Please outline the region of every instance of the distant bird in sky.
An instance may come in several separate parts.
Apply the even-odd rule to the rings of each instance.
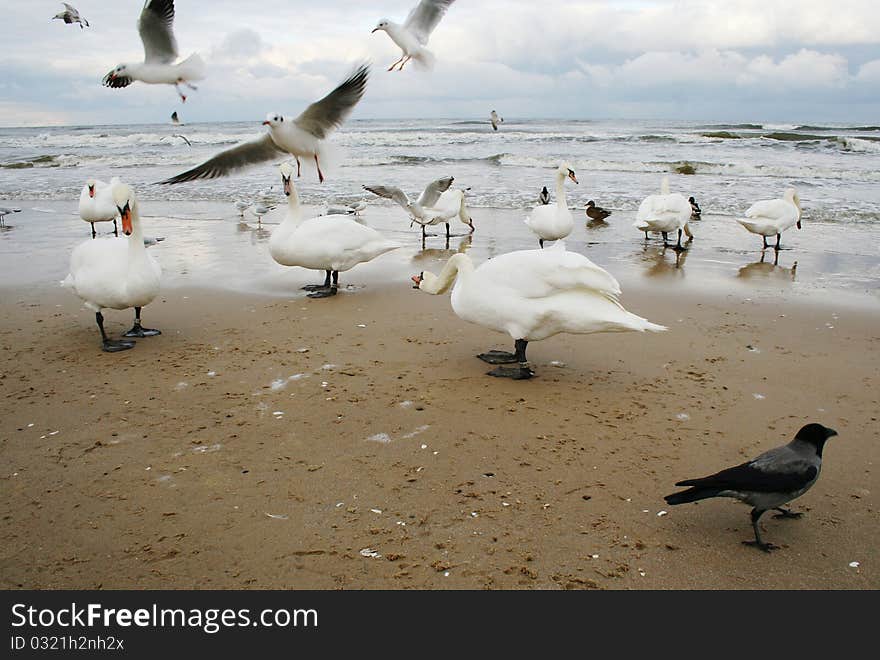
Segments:
[[[65,9],[54,16],[53,19],[62,19],[66,24],[79,23],[81,28],[89,27],[88,21],[82,17],[77,9],[66,2],[62,2],[65,8]]]
[[[402,56],[387,69],[391,71],[399,64],[399,72],[413,58],[425,68],[431,69],[434,62],[434,56],[426,47],[430,35],[436,27],[454,0],[421,0],[417,6],[411,10],[403,25],[387,19],[381,19],[372,32],[385,31],[392,40],[402,51]]]
[[[490,115],[490,120],[494,131],[498,131],[498,123],[503,123],[504,119],[500,117],[493,108]]]
[[[835,430],[816,423],[811,423],[802,427],[790,443],[770,450],[750,461],[703,478],[680,481],[675,486],[689,486],[687,490],[668,495],[664,498],[668,504],[675,505],[715,497],[728,497],[737,499],[752,506],[751,517],[755,540],[742,542],[768,552],[777,547],[762,540],[757,522],[765,512],[771,509],[781,511],[777,518],[799,518],[802,514],[783,509],[782,505],[802,495],[814,485],[820,473],[824,445],[829,438],[838,435]]]
[[[160,139],[171,138],[179,138],[183,140],[188,146],[192,147],[190,140],[183,135],[179,134],[171,134],[173,135],[164,136]]]
[[[147,0],[141,13],[138,23],[138,29],[145,53],[144,63],[123,63],[118,65],[103,78],[103,85],[112,88],[127,87],[135,81],[139,81],[150,84],[173,84],[184,103],[187,97],[180,89],[179,85],[183,84],[193,90],[197,89],[190,81],[204,79],[204,64],[197,52],[178,64],[173,64],[178,57],[178,49],[176,39],[173,33],[173,24],[175,13],[173,0]]]
[[[702,212],[700,207],[693,196],[690,196],[688,199],[692,209],[691,218],[693,220],[697,220],[701,219],[701,214]]]
[[[611,215],[611,212],[601,207],[596,206],[594,200],[589,200],[585,210],[586,214],[591,220],[602,221]]]
[[[0,226],[4,226],[5,222],[4,220],[5,216],[11,214],[21,212],[21,208],[0,207]]]
[[[539,195],[539,203],[543,205],[548,205],[550,202],[550,195],[549,191],[545,185],[541,191]]]
[[[201,179],[210,179],[228,175],[238,170],[263,162],[280,158],[288,154],[293,155],[297,163],[297,177],[301,171],[300,157],[314,158],[320,182],[325,180],[318,161],[324,141],[334,129],[340,126],[351,113],[364,94],[369,75],[369,64],[361,64],[348,78],[323,98],[311,104],[297,117],[293,118],[273,113],[269,114],[263,124],[268,126],[268,132],[260,138],[242,144],[222,152],[205,162],[190,170],[160,182],[164,184],[174,184]]]

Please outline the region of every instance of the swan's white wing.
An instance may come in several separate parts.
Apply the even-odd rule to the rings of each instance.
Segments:
[[[144,47],[146,63],[154,63],[169,64],[175,61],[178,55],[177,43],[173,33],[173,22],[175,13],[173,0],[147,0],[141,13],[138,24],[139,33]]]
[[[210,179],[228,175],[236,170],[255,164],[267,161],[286,153],[278,147],[268,133],[259,139],[244,143],[222,152],[205,162],[190,170],[160,182],[162,184],[173,184],[200,179]]]
[[[384,198],[391,199],[401,206],[409,211],[409,207],[410,201],[407,195],[399,188],[391,186],[368,186],[364,185],[363,188],[372,193]]]
[[[763,200],[755,203],[745,212],[745,216],[749,218],[781,218],[792,214],[796,214],[796,209],[794,205],[782,199],[775,199],[771,200]]]
[[[427,44],[428,39],[431,33],[436,27],[454,0],[421,0],[417,6],[411,11],[404,23],[404,27],[415,35],[419,42],[423,45]]]
[[[559,292],[585,289],[597,292],[616,302],[621,291],[619,284],[612,275],[583,256],[577,253],[566,251],[560,241],[550,249],[518,251],[499,256],[489,260],[479,267],[477,275],[486,276],[499,283],[516,290],[518,295],[528,298],[542,298]]]
[[[448,190],[454,181],[454,177],[449,176],[435,180],[428,185],[422,193],[418,200],[419,205],[426,208],[435,206],[442,193]]]
[[[309,106],[293,121],[298,127],[320,139],[324,138],[331,131],[341,125],[351,112],[364,94],[369,74],[369,64],[362,64],[340,85],[324,97]]]

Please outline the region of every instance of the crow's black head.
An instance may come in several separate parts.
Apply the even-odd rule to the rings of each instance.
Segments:
[[[833,429],[817,423],[811,423],[802,427],[798,432],[794,439],[814,445],[817,451],[817,454],[821,456],[825,442],[831,437],[838,435],[837,431]]]

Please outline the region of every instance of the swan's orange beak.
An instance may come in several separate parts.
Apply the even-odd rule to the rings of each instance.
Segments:
[[[411,277],[411,279],[414,284],[413,288],[419,289],[422,279],[422,275],[415,275]]]
[[[282,177],[283,185],[283,191],[286,196],[290,196],[291,192],[291,181],[289,177]]]
[[[123,233],[127,236],[131,235],[133,231],[131,215],[131,211],[130,206],[126,205],[122,212],[121,217],[121,221],[122,229]]]
[[[574,172],[570,170],[569,171],[569,177],[574,183],[579,184]]]

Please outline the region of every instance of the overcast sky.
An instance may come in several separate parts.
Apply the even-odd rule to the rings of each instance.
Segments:
[[[430,117],[485,117],[493,107],[506,117],[676,119],[732,121],[880,123],[880,16],[875,0],[747,0],[617,1],[457,0],[433,34],[429,46],[438,59],[434,72],[385,72],[400,52],[384,33],[369,33],[381,17],[402,22],[416,0],[176,0],[175,30],[182,58],[197,50],[208,64],[208,77],[182,106],[172,87],[137,83],[125,89],[102,88],[100,78],[121,61],[142,61],[143,53],[136,28],[142,0],[74,0],[74,4],[93,26],[84,30],[51,19],[62,3],[44,0],[5,2],[0,30],[0,126],[164,122],[175,108],[186,121],[262,119],[269,110],[294,115],[335,86],[359,59],[369,59],[375,64],[366,96],[354,115],[361,118]]]

